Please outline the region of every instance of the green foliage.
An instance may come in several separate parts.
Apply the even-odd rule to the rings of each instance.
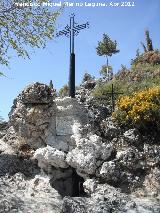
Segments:
[[[61,97],[63,97],[68,96],[69,90],[69,86],[68,85],[64,85],[59,91],[60,98]]]
[[[136,66],[140,64],[142,65],[145,64],[156,65],[160,64],[160,52],[159,50],[156,50],[152,51],[146,52],[140,55],[133,60],[132,60],[131,64],[134,66]]]
[[[1,72],[0,71],[0,76],[4,76],[5,75]]]
[[[91,94],[94,98],[97,103],[102,104],[109,105],[107,104],[111,105],[111,95],[106,93],[111,93],[112,89],[112,83],[114,86],[114,91],[117,92],[121,93],[123,92],[122,87],[120,84],[115,83],[115,82],[116,81],[112,80],[108,82],[102,83],[103,82],[99,82],[99,83],[93,90]],[[119,97],[118,93],[116,96],[115,94],[115,98]]]
[[[111,76],[109,77],[112,78],[113,76],[113,68],[110,66],[103,65],[100,71],[100,74],[105,77]]]
[[[92,75],[86,72],[85,73],[83,77],[82,82],[83,84],[84,82],[94,80],[94,76],[90,76]]]
[[[99,103],[101,99],[102,101],[104,96],[109,99],[107,94],[106,96],[107,91],[111,91],[111,84],[113,83],[115,90],[126,95],[130,95],[134,93],[135,92],[143,90],[160,85],[160,65],[143,64],[140,64],[136,66],[132,66],[131,69],[127,69],[124,65],[121,65],[121,69],[119,71],[113,78],[111,81],[103,83],[99,83],[95,88],[92,93],[92,94]],[[120,96],[118,95],[115,97],[117,98]],[[104,101],[107,103],[109,102]]]
[[[144,43],[142,41],[141,44],[143,48],[144,52],[147,52],[147,49]]]
[[[147,47],[147,51],[153,51],[153,47],[151,38],[150,37],[149,32],[147,29],[145,32],[146,41]]]
[[[51,79],[50,81],[49,86],[52,90],[53,88],[53,83]]]
[[[28,47],[35,48],[41,48],[39,47],[45,48],[46,44],[48,40],[53,38],[55,29],[55,22],[57,17],[60,13],[60,11],[53,12],[46,7],[39,6],[33,7],[30,6],[22,7],[16,5],[15,2],[20,2],[13,0],[1,0],[0,5],[0,27],[1,31],[0,36],[0,43],[1,51],[0,60],[0,64],[8,66],[10,57],[9,50],[12,49],[16,52],[18,56],[25,58],[29,58],[29,52]],[[38,2],[42,3],[46,0],[34,0],[32,2]],[[27,2],[23,0],[21,3]]]
[[[117,43],[116,41],[112,41],[108,35],[104,33],[103,36],[103,40],[98,42],[98,46],[96,48],[97,54],[100,56],[105,56],[107,59],[107,63],[106,67],[102,67],[101,72],[100,70],[100,74],[105,75],[106,78],[107,76],[109,81],[111,79],[109,73],[110,75],[109,71],[111,68],[108,63],[108,56],[110,57],[114,54],[118,53],[120,50],[117,49]]]
[[[56,88],[55,90],[53,84],[52,80],[50,80],[49,87],[51,89],[53,97],[57,97],[57,95]]]
[[[136,51],[136,57],[137,59],[140,55],[140,52],[139,47]]]
[[[129,95],[130,94],[137,91],[152,87],[157,86],[160,84],[160,65],[154,65],[154,66],[151,64],[140,64],[136,66],[132,66],[130,70],[128,69],[122,69],[115,75],[114,79],[114,83],[119,85],[119,86],[124,93]]]
[[[151,51],[155,50],[153,48],[153,46],[152,41],[150,37],[149,30],[146,30],[145,33],[146,46],[142,41],[141,44],[143,48],[145,53]]]
[[[136,65],[140,63],[141,64],[148,63],[153,65],[160,64],[160,54],[159,50],[154,50],[153,47],[152,41],[150,37],[149,30],[146,30],[145,33],[146,46],[142,41],[141,44],[143,48],[144,52],[145,53],[140,54],[139,49],[137,49],[136,54],[136,58],[133,60],[132,60],[131,64],[136,66]]]
[[[98,42],[98,46],[96,48],[97,54],[100,56],[110,56],[110,57],[114,54],[118,53],[120,51],[118,50],[117,49],[117,43],[116,41],[112,41],[108,35],[104,33],[103,36],[103,40]]]
[[[141,90],[155,86],[160,84],[160,50],[157,49],[153,50],[152,40],[151,40],[148,29],[145,33],[146,42],[146,46],[143,44],[144,49],[144,53],[140,54],[136,54],[136,58],[132,60],[131,65],[132,65],[130,70],[125,70],[127,71],[122,70],[117,74],[115,78],[119,81],[120,80],[124,82],[122,83],[128,82],[128,94],[131,94],[131,92]]]

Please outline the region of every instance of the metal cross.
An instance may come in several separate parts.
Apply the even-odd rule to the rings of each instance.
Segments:
[[[115,95],[122,94],[124,93],[116,92],[114,90],[114,85],[112,84],[111,92],[104,93],[111,96],[112,110],[113,113],[115,109]],[[106,99],[106,96],[102,96],[99,98],[97,99],[103,99],[101,98]]]
[[[77,24],[74,19],[75,15],[73,12],[70,16],[70,25],[66,25],[65,29],[61,31],[60,31],[57,33],[56,34],[57,37],[64,35],[65,35],[65,36],[70,38],[70,54],[73,53],[74,53],[74,37],[78,35],[80,31],[81,30],[86,28],[89,27],[89,22],[84,23],[86,24],[77,25]]]
[[[57,37],[64,35],[70,38],[70,66],[69,83],[69,96],[73,98],[75,98],[75,62],[74,45],[74,38],[79,34],[80,30],[82,30],[90,26],[88,22],[84,24],[78,25],[75,21],[74,19],[75,15],[73,14],[71,14],[70,19],[70,24],[66,26],[64,30],[60,31],[57,33],[56,34]]]

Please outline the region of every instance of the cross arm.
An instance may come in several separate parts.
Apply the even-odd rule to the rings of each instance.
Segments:
[[[89,25],[88,21],[87,23],[75,26],[74,25],[74,29],[79,30],[87,28],[88,24]]]
[[[113,94],[114,95],[122,94],[124,93],[120,93],[116,92],[118,93],[115,92],[111,93],[113,92],[109,92],[104,94],[109,94],[109,95]]]
[[[63,35],[67,36],[69,33],[69,31],[65,30],[61,30],[63,31],[60,31],[57,33],[56,34],[57,37]]]

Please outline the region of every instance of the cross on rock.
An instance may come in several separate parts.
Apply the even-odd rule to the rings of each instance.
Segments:
[[[70,24],[66,26],[64,30],[60,31],[55,35],[58,37],[64,35],[70,38],[70,63],[69,86],[69,96],[73,98],[75,98],[75,62],[74,45],[74,38],[79,34],[80,30],[82,30],[90,26],[88,22],[84,24],[78,25],[77,24],[74,19],[75,15],[73,14],[71,14],[70,19]]]
[[[112,84],[111,92],[104,93],[111,96],[112,110],[113,113],[115,109],[115,95],[122,94],[124,93],[119,92],[115,92],[114,89],[114,85]],[[100,100],[101,99],[103,99],[101,98],[106,99],[106,96],[101,96]]]

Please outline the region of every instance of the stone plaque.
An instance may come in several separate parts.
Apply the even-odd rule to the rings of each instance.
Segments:
[[[74,118],[71,116],[66,116],[62,117],[56,117],[56,134],[59,135],[72,135],[73,133],[72,127],[74,123]]]

